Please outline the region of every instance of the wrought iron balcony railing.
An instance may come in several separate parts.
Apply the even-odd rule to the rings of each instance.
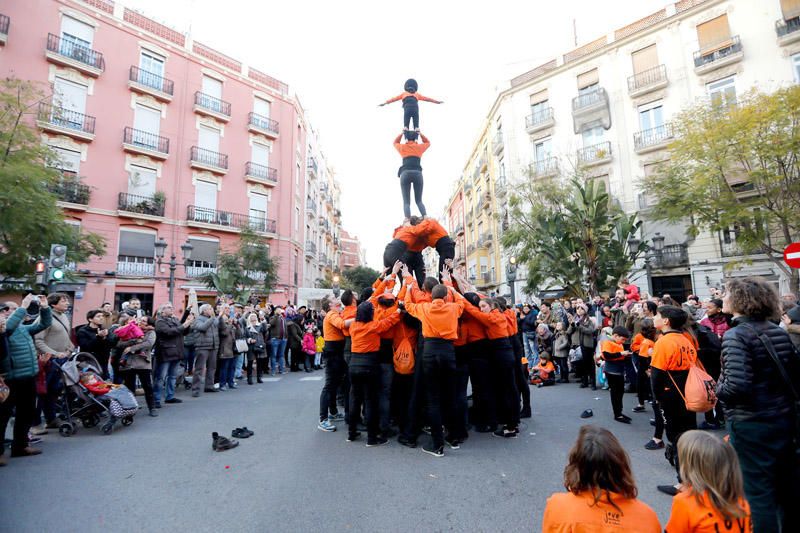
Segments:
[[[57,196],[60,201],[82,205],[88,205],[90,197],[91,191],[90,187],[81,183],[76,179],[64,178],[51,184],[47,187],[49,191]]]
[[[125,126],[123,142],[125,143],[165,154],[169,154],[169,139],[165,137],[155,134]]]
[[[610,141],[608,141],[589,146],[578,150],[578,158],[579,162],[584,164],[597,162],[605,159],[611,157],[611,145]]]
[[[573,98],[572,104],[573,112],[592,107],[603,102],[607,102],[608,98],[605,88],[597,88]]]
[[[796,16],[787,20],[781,19],[776,22],[776,33],[778,37],[782,37],[800,30],[800,16]],[[2,33],[1,29],[0,33]]]
[[[641,149],[660,144],[668,140],[673,138],[673,130],[671,122],[649,129],[640,131],[634,134],[634,145],[636,150],[641,150]]]
[[[277,173],[277,169],[258,164],[251,162],[247,162],[245,168],[245,174],[252,177],[276,183],[278,182]]]
[[[252,112],[248,113],[248,123],[254,127],[274,133],[276,136],[279,132],[279,123],[271,118]]]
[[[195,92],[195,105],[201,108],[229,117],[231,114],[231,105],[230,103],[199,91]]]
[[[94,134],[95,130],[95,117],[60,107],[44,102],[40,102],[38,112],[38,120],[44,122],[57,126],[89,134]]]
[[[150,196],[142,196],[121,192],[118,196],[118,209],[122,211],[162,217],[164,216],[165,208],[163,199]]]
[[[10,19],[7,15],[0,14],[0,34],[7,35],[8,35],[9,30],[10,26]]]
[[[695,68],[701,67],[723,59],[729,56],[742,51],[742,45],[738,35],[730,38],[719,46],[708,49],[695,51],[693,56]]]
[[[220,153],[194,146],[191,149],[191,161],[223,169],[228,169],[228,155]]]
[[[632,92],[667,81],[666,66],[662,64],[636,74],[628,78],[628,84],[629,92]]]
[[[100,70],[104,70],[104,61],[103,54],[69,39],[50,33],[47,39],[47,50],[59,55],[79,62],[96,69]]]
[[[169,95],[173,95],[174,91],[174,82],[159,75],[142,69],[137,66],[131,66],[129,74],[129,80],[138,84],[149,87],[156,90]]]
[[[241,229],[249,229],[257,232],[276,233],[276,221],[259,216],[253,216],[190,205],[187,208],[187,219],[191,221]]]
[[[155,275],[155,265],[154,258],[150,257],[118,256],[118,259],[116,269],[116,274],[124,276],[134,276],[151,277]]]
[[[536,125],[540,124],[553,118],[553,107],[546,107],[526,117],[526,128],[530,128]]]

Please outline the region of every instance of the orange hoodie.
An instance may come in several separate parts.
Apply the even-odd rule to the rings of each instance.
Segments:
[[[422,332],[424,337],[429,338],[438,338],[448,340],[456,340],[458,336],[458,319],[462,314],[464,310],[464,300],[458,300],[454,303],[450,303],[446,302],[442,299],[436,299],[429,303],[413,303],[409,302],[405,303],[406,310],[413,316],[422,321]]]
[[[357,307],[356,305],[345,306],[341,313],[341,317],[344,321],[355,318]],[[347,325],[342,328],[342,332],[346,337],[350,337],[349,328]]]
[[[351,353],[370,353],[379,351],[381,338],[381,334],[391,329],[400,320],[400,313],[396,312],[380,320],[373,319],[371,322],[354,322],[349,326],[352,341],[351,348]]]
[[[459,336],[454,345],[459,346],[479,341],[487,338],[486,327],[473,317],[467,313],[464,313],[460,320]]]
[[[326,342],[333,341],[341,341],[345,338],[343,333],[344,325],[344,320],[339,312],[331,310],[326,313],[326,314],[323,320],[323,337]]]
[[[493,309],[490,313],[483,313],[479,308],[474,306],[467,301],[465,307],[465,312],[482,324],[486,329],[487,336],[490,340],[494,340],[509,337],[509,326],[507,317],[497,309]]]
[[[424,239],[426,247],[435,247],[439,239],[448,235],[448,232],[435,220],[431,218],[426,218],[416,226],[418,230],[420,237]]]
[[[412,142],[402,143],[400,142],[403,134],[399,134],[394,141],[394,147],[403,158],[408,157],[421,157],[430,146],[430,140],[424,135],[420,134],[420,138],[422,139],[423,143]]]

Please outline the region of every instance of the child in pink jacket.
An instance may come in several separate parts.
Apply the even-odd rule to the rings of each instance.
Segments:
[[[305,354],[305,362],[304,366],[305,372],[311,372],[314,365],[314,361],[316,353],[316,341],[313,331],[314,325],[309,323],[306,327],[302,342],[302,350]]]

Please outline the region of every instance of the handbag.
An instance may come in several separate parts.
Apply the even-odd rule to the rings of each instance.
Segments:
[[[10,389],[4,380],[2,376],[0,376],[0,404],[6,401],[10,394]]]
[[[248,345],[245,339],[240,338],[235,340],[235,345],[237,352],[242,353],[246,353],[248,350]]]
[[[569,352],[568,359],[569,363],[576,364],[583,360],[583,355],[581,347],[579,346],[572,348]]]

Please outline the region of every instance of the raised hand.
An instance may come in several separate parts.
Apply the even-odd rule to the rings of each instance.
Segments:
[[[29,307],[28,306],[31,302],[35,295],[31,294],[27,294],[23,299],[20,305],[20,307],[25,308]]]
[[[394,264],[392,268],[392,274],[395,275],[400,271],[403,266],[403,263],[399,260],[397,260]]]

